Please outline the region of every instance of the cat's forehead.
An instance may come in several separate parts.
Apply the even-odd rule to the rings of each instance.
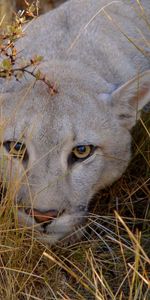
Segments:
[[[10,118],[10,122],[8,124],[8,132],[12,134],[17,138],[22,134],[29,137],[37,142],[41,142],[41,140],[50,144],[56,144],[60,143],[67,137],[71,137],[79,142],[83,140],[88,142],[88,139],[91,139],[95,132],[101,128],[106,127],[107,122],[110,122],[109,109],[103,103],[99,103],[99,100],[93,95],[87,91],[83,90],[77,86],[74,90],[68,89],[62,91],[61,87],[58,87],[58,92],[52,95],[46,86],[42,83],[35,86],[28,86],[24,88],[17,93],[6,93],[2,106],[6,118]]]

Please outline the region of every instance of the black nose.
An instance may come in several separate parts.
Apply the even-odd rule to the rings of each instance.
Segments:
[[[59,214],[57,210],[41,211],[40,211],[36,209],[33,209],[29,208],[25,210],[26,213],[31,216],[35,218],[34,219],[37,221],[35,222],[41,223],[46,222],[50,222],[54,219],[57,218],[58,214]]]

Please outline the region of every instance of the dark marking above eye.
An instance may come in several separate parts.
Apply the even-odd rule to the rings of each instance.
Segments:
[[[131,118],[131,115],[125,114],[120,114],[119,117],[121,119],[127,119]]]

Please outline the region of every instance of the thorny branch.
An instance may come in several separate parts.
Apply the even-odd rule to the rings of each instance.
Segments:
[[[49,90],[52,96],[58,92],[55,84],[51,83],[50,81],[37,67],[43,59],[43,57],[36,55],[26,62],[25,63],[21,62],[20,66],[17,65],[18,59],[18,54],[17,50],[15,46],[15,42],[23,35],[22,25],[27,22],[27,18],[35,18],[38,11],[38,1],[34,2],[35,3],[30,4],[25,0],[24,1],[26,6],[26,10],[20,11],[15,15],[15,19],[12,25],[7,26],[7,31],[0,34],[0,54],[1,58],[0,67],[0,78],[5,78],[10,79],[14,78],[20,82],[22,77],[26,74],[28,74],[35,78],[36,81],[43,81],[47,85]],[[20,60],[24,61],[24,59]]]

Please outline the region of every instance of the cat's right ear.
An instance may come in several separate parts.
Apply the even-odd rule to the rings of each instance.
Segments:
[[[141,110],[146,104],[150,102],[150,70],[144,72],[133,78],[127,82],[117,89],[112,93],[110,103],[111,101],[112,108],[119,119],[122,126],[124,126],[130,130],[135,124],[138,119],[139,119]]]

